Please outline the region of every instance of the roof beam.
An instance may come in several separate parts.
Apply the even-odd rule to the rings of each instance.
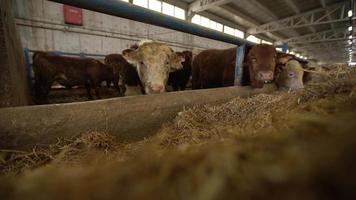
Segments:
[[[320,0],[320,2],[323,8],[326,8],[326,4],[325,0]],[[333,23],[330,23],[331,28],[334,30],[335,30],[335,27]],[[329,14],[328,19],[331,20],[331,16]]]
[[[252,18],[226,5],[224,5],[219,8],[234,15],[233,20],[240,24],[243,24],[248,27],[251,27],[259,25],[259,22]],[[279,40],[283,39],[281,37],[271,33],[267,33],[265,35],[270,39],[266,39],[268,40],[272,39],[273,40]]]
[[[328,30],[310,34],[289,38],[283,41],[284,42],[288,42],[288,44],[293,44],[310,43],[323,42],[339,40],[347,40],[348,38],[348,34],[347,30],[343,29],[339,29],[337,30]]]
[[[248,33],[253,34],[261,33],[278,31],[280,30],[291,29],[295,28],[312,26],[322,24],[327,24],[337,22],[347,21],[348,19],[347,14],[346,16],[344,11],[346,2],[341,2],[322,8],[316,9],[306,12],[302,13],[282,19],[268,23],[248,29]],[[330,19],[332,20],[327,19],[332,13],[341,13],[337,19]]]
[[[220,6],[231,2],[234,0],[197,0],[195,1],[189,5],[189,7],[188,12],[190,16],[193,13],[198,13],[216,6]]]
[[[337,41],[330,41],[332,42],[322,43],[316,43],[308,45],[302,46],[296,46],[295,49],[300,50],[318,50],[333,49],[334,52],[336,48],[337,49],[345,49],[347,44],[343,43],[345,42]]]
[[[294,0],[286,0],[286,2],[292,9],[296,14],[300,14],[300,11],[296,4],[292,1]],[[311,26],[309,27],[308,27],[311,32],[313,33],[317,32],[316,31],[315,27]],[[307,19],[303,18],[302,20],[306,23],[307,23]],[[324,0],[320,0],[322,1]]]

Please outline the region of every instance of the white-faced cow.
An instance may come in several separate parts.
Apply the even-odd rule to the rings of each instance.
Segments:
[[[165,44],[157,42],[151,41],[146,41],[146,42],[139,44],[137,49],[133,49],[125,50],[122,54],[123,56],[128,62],[136,67],[139,77],[142,83],[147,94],[162,93],[166,91],[166,86],[169,74],[169,73],[177,70],[182,69],[182,62],[184,62],[184,56],[178,53],[175,53],[170,47]]]
[[[303,76],[304,72],[301,64],[296,60],[289,60],[281,69],[276,78],[277,84],[280,90],[293,90],[300,89],[304,88],[303,81]]]

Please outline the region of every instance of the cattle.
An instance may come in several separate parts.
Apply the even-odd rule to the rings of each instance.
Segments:
[[[304,72],[301,64],[296,60],[289,60],[281,70],[278,75],[277,74],[276,81],[277,85],[280,90],[286,90],[284,89],[293,90],[300,89],[304,88],[303,83],[303,76]]]
[[[215,49],[211,49],[203,51],[194,58],[192,69],[192,79],[193,89],[210,88],[234,85],[235,64],[236,58],[236,48],[232,48],[228,49],[220,50]],[[277,52],[274,46],[266,44],[259,44],[252,47],[245,56],[245,60],[243,68],[244,73],[243,75],[244,85],[249,84],[256,88],[261,88],[265,83],[273,80],[276,63]]]
[[[125,96],[126,88],[126,86],[139,86],[142,94],[145,94],[144,88],[140,80],[137,72],[134,66],[127,62],[123,56],[119,54],[110,54],[105,57],[105,64],[109,66],[113,69],[114,81],[115,79],[114,84],[117,89],[118,89],[119,95],[121,95]]]
[[[183,56],[185,60],[182,64],[183,66],[183,68],[169,74],[168,82],[169,83],[167,84],[172,86],[174,91],[176,91],[181,90],[181,91],[185,90],[188,82],[191,76],[191,72],[192,56],[192,52],[190,51],[184,51],[180,53],[183,55]]]
[[[162,93],[166,91],[166,87],[169,73],[183,68],[182,63],[184,61],[184,57],[181,55],[176,53],[169,47],[165,44],[153,41],[147,41],[139,44],[137,49],[128,49],[122,52],[123,57],[131,64],[135,66],[145,91],[145,93],[150,94]]]
[[[290,54],[286,53],[282,53],[278,52],[277,57],[277,70],[281,71],[280,70],[284,68],[287,62],[293,60],[298,60],[298,61],[301,65],[301,67],[305,70],[303,74],[303,83],[305,83],[311,81],[312,77],[312,74],[309,72],[307,71],[313,71],[316,69],[315,66],[312,66],[306,61],[298,59],[295,55]],[[276,72],[279,73],[278,71]]]
[[[110,82],[113,78],[112,69],[94,58],[79,58],[55,55],[48,52],[35,52],[33,56],[33,68],[35,76],[34,90],[35,100],[36,104],[48,103],[48,95],[52,85],[55,81],[67,88],[79,85],[83,85],[86,87],[88,98],[93,99],[91,92],[91,88],[95,89],[96,98],[101,98],[99,90],[102,81]]]

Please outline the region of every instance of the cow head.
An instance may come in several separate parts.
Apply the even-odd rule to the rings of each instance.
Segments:
[[[137,49],[128,49],[123,51],[122,54],[127,61],[135,66],[139,75],[141,81],[144,86],[146,94],[160,93],[165,92],[167,88],[165,88],[169,74],[169,73],[177,70],[182,68],[182,62],[184,62],[184,56],[180,53],[175,53],[171,48],[164,44],[156,42],[145,42],[147,43],[140,44]]]
[[[298,61],[294,60],[290,60],[292,61],[288,61],[285,66],[281,69],[281,71],[278,76],[277,81],[279,89],[293,89],[291,90],[299,89],[303,88],[303,73],[304,73],[303,69],[301,65]]]
[[[272,81],[274,77],[274,73],[276,65],[276,62],[277,52],[274,46],[266,44],[259,44],[252,47],[247,56],[247,63],[248,63],[251,85],[254,87],[258,88],[262,88],[264,84],[264,83]]]

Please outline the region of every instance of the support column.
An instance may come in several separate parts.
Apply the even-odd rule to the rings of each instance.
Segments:
[[[26,76],[26,72],[24,64],[24,57],[21,43],[19,35],[17,31],[14,19],[14,15],[11,8],[12,6],[12,0],[0,0],[0,107],[21,106],[28,105],[30,104],[29,85]]]

